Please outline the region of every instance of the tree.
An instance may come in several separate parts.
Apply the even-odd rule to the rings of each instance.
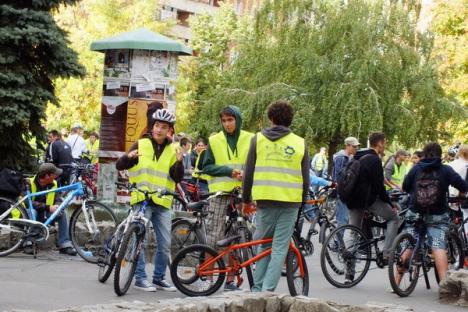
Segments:
[[[55,94],[54,79],[61,77],[82,76],[85,72],[83,67],[78,63],[77,54],[68,47],[69,43],[63,30],[57,26],[51,14],[61,4],[72,5],[76,0],[53,0],[43,1],[7,0],[0,7],[0,41],[2,45],[0,53],[0,116],[0,131],[2,138],[0,145],[0,166],[18,167],[31,170],[33,150],[29,142],[35,138],[38,145],[42,145],[45,139],[45,130],[42,124],[45,118],[45,109],[48,102],[58,105],[58,100]]]
[[[204,122],[194,125],[195,129],[206,134],[217,121],[219,108],[229,103],[239,105],[243,111],[247,128],[256,130],[266,123],[265,109],[270,102],[281,98],[290,100],[296,111],[293,127],[294,131],[316,145],[328,144],[330,158],[346,136],[353,135],[365,142],[368,133],[373,130],[383,130],[389,137],[407,146],[430,139],[436,139],[440,134],[437,126],[456,115],[461,116],[463,112],[458,104],[446,96],[438,81],[438,74],[431,58],[432,38],[431,33],[419,33],[416,28],[420,9],[417,1],[364,1],[270,0],[258,11],[253,24],[236,46],[239,55],[233,65],[223,71],[218,89],[212,88],[204,93],[208,95],[196,113],[204,118]]]

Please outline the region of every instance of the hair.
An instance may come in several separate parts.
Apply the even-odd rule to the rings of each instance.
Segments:
[[[99,136],[97,132],[94,131],[90,133],[89,136],[95,136],[97,140],[98,138],[99,140]]]
[[[222,109],[219,115],[220,118],[222,118],[222,116],[228,116],[236,118],[236,116],[232,109],[230,107],[226,107]]]
[[[462,158],[466,160],[468,160],[468,145],[466,144],[464,144],[459,146],[458,157]]]
[[[56,129],[52,129],[54,130],[49,131],[49,134],[55,137],[61,138],[61,133],[59,133]]]
[[[418,150],[414,152],[413,155],[416,155],[419,159],[420,157],[420,159],[424,157],[424,155],[423,151]]]
[[[395,157],[402,156],[407,156],[408,154],[409,153],[404,150],[398,150],[395,155]]]
[[[204,137],[200,137],[196,139],[195,145],[196,145],[201,142],[202,143],[205,145],[207,145],[207,141]]]
[[[157,110],[164,108],[163,104],[162,103],[157,101],[154,101],[149,104],[148,103],[147,115],[146,113],[147,119],[147,131],[150,132],[153,127],[154,123],[152,116]]]
[[[278,100],[270,104],[267,109],[267,115],[270,120],[276,125],[288,127],[291,125],[294,116],[294,112],[291,104],[287,101],[282,100]]]
[[[442,156],[442,149],[440,145],[438,143],[434,142],[430,142],[426,144],[423,149],[424,158],[441,158]]]
[[[371,147],[376,147],[378,143],[384,141],[386,138],[385,134],[381,132],[371,132],[368,138],[370,146]]]
[[[190,143],[190,140],[186,137],[182,137],[180,140],[180,146],[185,146]]]

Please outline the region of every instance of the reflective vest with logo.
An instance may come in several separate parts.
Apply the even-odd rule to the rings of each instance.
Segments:
[[[154,191],[160,189],[167,189],[171,191],[175,191],[175,183],[169,175],[170,168],[176,163],[176,154],[174,146],[171,144],[167,144],[159,158],[159,159],[156,158],[152,142],[150,138],[145,138],[138,141],[138,151],[141,156],[139,156],[137,165],[136,165],[128,170],[129,176],[129,181],[132,183],[136,183],[139,188]],[[172,204],[172,196],[168,196],[158,197],[158,193],[151,196],[151,200],[155,203],[164,207],[170,209]],[[145,199],[143,193],[134,190],[131,194],[131,198],[130,202],[132,205],[142,201]]]
[[[227,166],[233,169],[242,169],[246,161],[248,151],[253,134],[249,132],[241,130],[236,146],[237,148],[235,152],[233,152],[228,143],[225,135],[222,131],[215,135],[209,138],[210,147],[215,159],[215,165],[222,166]],[[232,191],[235,187],[240,187],[242,182],[230,177],[217,177],[213,176],[208,180],[209,190],[211,192],[217,192],[219,191],[228,192]]]
[[[275,141],[271,141],[262,134],[258,132],[257,136],[256,153],[256,162],[253,180],[252,195],[253,200],[269,200],[287,202],[302,202],[303,196],[303,181],[301,164],[304,156],[305,146],[304,139],[292,133],[289,134]]]
[[[51,192],[46,195],[46,205],[50,206],[55,204],[55,192]],[[30,179],[31,191],[32,193],[36,193],[37,191],[37,186],[34,181],[36,177],[35,176],[31,178]],[[54,179],[53,183],[53,187],[51,188],[52,190],[57,188],[58,186],[56,181]],[[36,197],[32,197],[33,202],[35,198]]]

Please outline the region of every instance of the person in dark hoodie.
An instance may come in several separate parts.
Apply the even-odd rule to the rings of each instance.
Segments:
[[[402,190],[410,194],[410,209],[405,216],[405,220],[414,220],[418,218],[418,214],[424,218],[424,221],[427,226],[427,237],[428,243],[432,250],[438,274],[441,281],[445,279],[445,276],[448,269],[448,262],[446,250],[447,246],[446,235],[450,221],[449,214],[449,207],[447,203],[447,196],[450,185],[459,190],[462,197],[468,190],[468,184],[450,166],[442,164],[442,150],[440,145],[436,143],[429,143],[424,146],[423,152],[424,158],[419,161],[409,172],[403,182]],[[416,200],[417,187],[418,180],[422,178],[424,174],[432,175],[437,182],[439,190],[438,203],[431,207],[419,207]],[[416,229],[409,222],[404,231],[409,233],[416,239],[418,235]],[[411,254],[411,249],[402,255],[402,262],[405,263]],[[402,278],[397,276],[397,282]],[[423,179],[429,179],[426,175]]]
[[[349,213],[349,223],[360,228],[362,223],[362,219],[363,215],[366,210],[377,216],[381,217],[387,221],[387,228],[383,251],[383,257],[384,261],[388,260],[389,252],[398,229],[398,216],[385,189],[383,169],[381,160],[379,156],[384,153],[386,142],[385,134],[378,132],[373,132],[368,137],[370,149],[361,150],[357,152],[354,158],[360,161],[360,169],[357,184],[354,193],[354,195],[348,203]],[[354,279],[354,267],[347,269],[345,279],[345,283],[351,283]]]
[[[208,187],[210,192],[230,192],[235,188],[241,186],[242,176],[242,170],[247,157],[250,140],[254,134],[241,130],[242,122],[241,114],[238,107],[231,105],[222,109],[219,115],[223,130],[209,138],[209,142],[208,147],[204,154],[202,170],[209,177],[208,182]],[[207,222],[207,243],[217,250],[216,242],[225,238],[225,218],[230,200],[230,195],[215,197],[210,203],[210,209],[212,213],[209,214]],[[228,291],[240,289],[234,282],[233,275],[228,275],[224,289]]]
[[[273,237],[273,242],[259,247],[258,254],[272,246],[272,254],[258,261],[254,273],[254,281],[253,292],[268,291],[274,291],[279,281],[300,206],[305,202],[309,187],[309,160],[308,151],[304,139],[294,134],[289,128],[293,119],[293,109],[287,101],[276,101],[268,107],[267,114],[272,126],[264,129],[253,137],[251,141],[245,169],[243,185],[243,208],[245,213],[252,205],[252,200],[257,202],[257,213],[256,217],[257,227],[255,234],[256,239],[260,239]]]

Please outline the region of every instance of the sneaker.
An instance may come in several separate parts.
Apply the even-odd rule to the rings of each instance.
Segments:
[[[232,281],[230,282],[226,282],[224,287],[224,291],[238,291],[243,289],[239,287]]]
[[[146,279],[144,280],[137,280],[134,285],[135,288],[145,291],[150,292],[156,292],[156,288],[147,280]]]
[[[77,251],[72,247],[67,247],[63,248],[60,248],[59,251],[60,254],[64,254],[72,256],[76,256],[77,255]]]
[[[350,284],[354,281],[354,275],[346,274],[344,283],[345,285]]]
[[[175,292],[176,290],[176,288],[171,285],[168,281],[163,279],[158,281],[153,280],[153,284],[155,285],[157,289],[166,291]]]

